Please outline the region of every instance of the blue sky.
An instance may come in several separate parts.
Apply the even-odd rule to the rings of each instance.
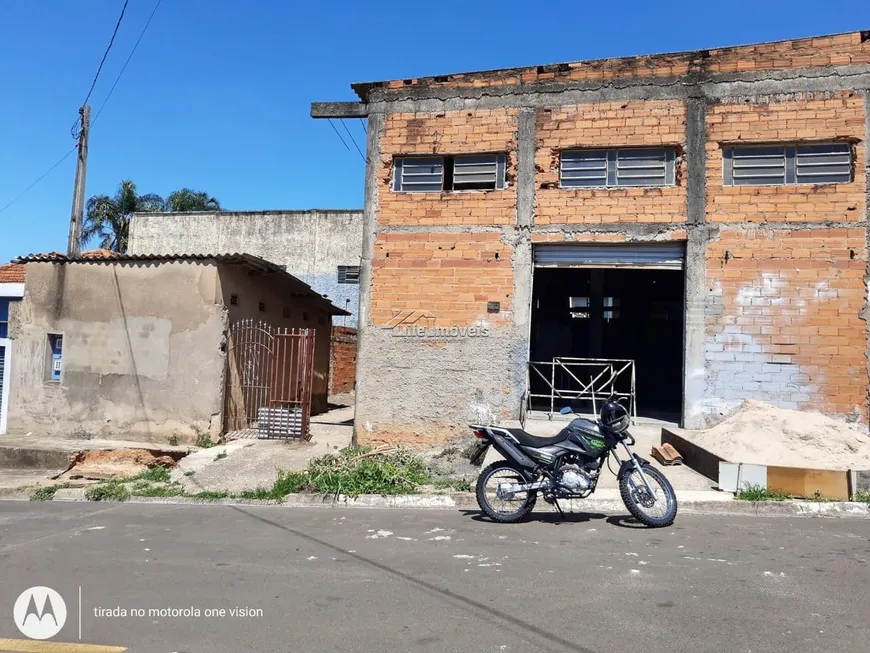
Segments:
[[[140,191],[166,194],[182,186],[209,191],[229,209],[352,208],[362,205],[363,163],[356,150],[346,150],[327,122],[309,119],[310,101],[355,100],[349,83],[512,66],[721,46],[870,28],[870,4],[865,0],[817,2],[775,2],[732,0],[728,3],[604,2],[453,1],[301,2],[294,0],[163,0],[145,37],[92,131],[86,194],[112,193],[121,179],[134,179]],[[0,203],[6,205],[74,145],[69,133],[115,24],[123,0],[0,0]],[[72,156],[0,216],[0,262],[31,251],[65,250],[74,173]],[[157,0],[132,0],[91,101],[94,112],[102,103]],[[346,123],[362,148],[365,140],[359,120]]]

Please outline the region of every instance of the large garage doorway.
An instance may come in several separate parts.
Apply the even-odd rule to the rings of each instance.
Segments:
[[[533,293],[530,361],[540,361],[588,359],[634,360],[634,391],[637,416],[680,422],[682,410],[684,342],[684,247],[682,243],[622,245],[548,245],[536,247]],[[577,381],[591,381],[601,368],[576,364],[572,367],[555,366],[552,372],[556,387],[577,389]],[[538,375],[530,373],[530,390],[533,396],[549,393],[548,383]],[[532,409],[548,410],[547,402],[540,397],[532,400]],[[627,389],[630,378],[623,378],[621,389]],[[557,409],[567,402],[557,402]]]

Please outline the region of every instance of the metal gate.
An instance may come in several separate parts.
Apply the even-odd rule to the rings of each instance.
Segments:
[[[597,415],[598,403],[606,401],[612,396],[628,402],[627,407],[633,423],[637,424],[636,380],[635,361],[626,359],[605,359],[554,357],[551,361],[532,361],[528,362],[527,396],[527,410],[540,409],[542,403],[546,405],[548,418],[552,419],[558,409],[573,402],[590,402],[592,407],[592,415]],[[546,392],[534,392],[535,388],[541,389],[546,387]]]
[[[315,329],[274,328],[265,322],[248,319],[234,323],[229,329],[226,365],[226,380],[224,414],[224,433],[228,439],[250,438],[311,439],[309,430],[314,369]]]

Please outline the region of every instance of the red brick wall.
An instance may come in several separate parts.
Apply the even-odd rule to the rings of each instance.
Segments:
[[[786,407],[819,410],[829,414],[866,416],[867,372],[865,323],[860,317],[867,293],[864,279],[867,263],[866,237],[864,228],[843,229],[722,231],[719,239],[709,244],[707,252],[707,284],[710,292],[707,309],[707,362],[709,395],[728,405],[748,397],[771,401]]]
[[[357,341],[357,330],[351,327],[333,326],[331,333],[331,352],[329,394],[339,394],[353,391],[355,387],[356,373]]]
[[[710,106],[707,116],[708,129],[707,166],[708,222],[757,222],[866,221],[865,128],[863,97],[854,92],[841,93],[794,96],[788,99],[765,102],[737,100]],[[723,143],[786,143],[798,141],[820,141],[850,139],[855,140],[855,181],[849,184],[758,186],[723,186]]]
[[[501,240],[501,234],[494,232],[468,233],[430,233],[380,233],[376,241],[372,265],[371,321],[373,325],[386,326],[401,312],[423,311],[433,317],[435,326],[472,326],[485,319],[492,325],[503,324],[506,311],[510,310],[513,287],[512,248]],[[501,313],[487,315],[488,301],[500,301]]]
[[[380,142],[381,156],[378,223],[382,225],[507,225],[516,221],[516,186],[511,181],[515,174],[516,154],[517,110],[510,109],[495,111],[460,111],[438,114],[390,114],[385,121],[384,132]],[[453,192],[445,193],[393,192],[391,188],[394,157],[405,155],[466,154],[472,153],[507,153],[506,187],[500,190]]]
[[[674,145],[681,151],[685,138],[685,105],[678,101],[651,101],[647,102],[622,102],[563,107],[539,111],[537,121],[538,145],[536,155],[536,201],[535,224],[639,222],[686,222],[685,163],[681,156],[676,174],[676,185],[671,187],[602,189],[559,189],[560,150],[576,147],[581,148]]]

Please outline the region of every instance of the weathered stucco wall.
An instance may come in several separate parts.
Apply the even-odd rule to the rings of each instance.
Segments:
[[[319,293],[327,295],[334,305],[352,312],[351,316],[336,318],[336,324],[356,326],[360,287],[356,284],[338,284],[337,268],[341,265],[359,266],[362,246],[362,212],[355,210],[311,210],[307,211],[218,212],[179,214],[142,214],[134,216],[131,228],[129,252],[133,254],[193,254],[248,253],[286,267],[289,273],[304,281]]]
[[[26,273],[26,293],[11,325],[15,348],[8,429],[52,435],[86,434],[161,441],[175,434],[181,441],[193,439],[199,432],[219,433],[224,361],[220,346],[226,318],[218,293],[217,269],[213,264],[179,262],[156,265],[136,263],[92,264],[28,263]],[[63,334],[63,370],[61,382],[48,381],[48,334]]]
[[[315,330],[315,365],[312,393],[312,414],[318,414],[327,411],[328,395],[328,380],[330,364],[330,337],[332,317],[308,299],[291,295],[291,290],[285,282],[269,283],[268,277],[248,275],[243,268],[232,266],[221,267],[219,278],[221,300],[227,308],[230,323],[245,319],[261,320],[276,328],[306,328]],[[231,296],[235,294],[237,303],[232,305]]]

